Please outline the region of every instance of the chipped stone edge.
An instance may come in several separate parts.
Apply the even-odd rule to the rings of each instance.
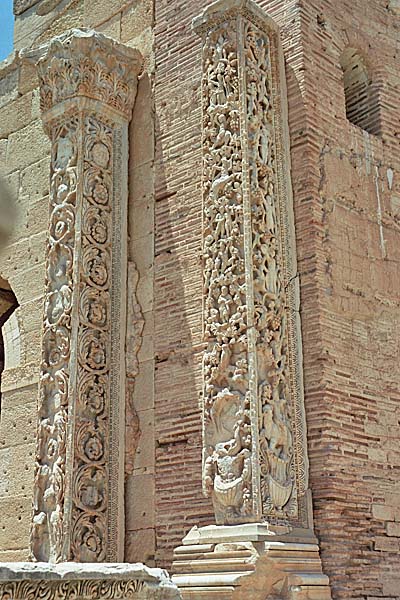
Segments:
[[[151,583],[170,584],[172,585],[167,571],[159,568],[150,568],[141,563],[80,563],[68,562],[57,564],[42,562],[5,562],[0,564],[0,583],[12,581],[33,580],[42,580],[51,581],[87,579],[93,580],[98,579],[122,580],[137,579]]]

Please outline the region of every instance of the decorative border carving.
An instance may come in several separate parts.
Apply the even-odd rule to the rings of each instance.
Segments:
[[[90,580],[66,581],[13,581],[6,583],[0,583],[0,600],[37,600],[45,598],[48,600],[74,600],[78,598],[81,600],[92,600],[103,599],[118,600],[143,598],[143,592],[145,589],[145,582],[137,580],[122,581],[116,580],[112,581],[108,580]]]
[[[141,564],[117,563],[90,564],[86,567],[82,563],[67,562],[60,565],[45,563],[13,562],[15,563],[2,563],[0,574],[0,600],[76,600],[124,599],[151,600],[178,600],[180,596],[177,586],[173,584],[167,572],[161,569],[147,567]]]
[[[308,526],[304,508],[304,495],[307,488],[307,458],[301,364],[298,346],[301,342],[294,278],[296,273],[295,247],[287,150],[283,145],[282,84],[282,59],[277,26],[250,0],[220,0],[209,7],[194,22],[194,27],[203,37],[203,93],[204,329],[207,346],[204,357],[204,398],[203,421],[204,451],[203,483],[206,494],[212,496],[217,524],[264,520]]]

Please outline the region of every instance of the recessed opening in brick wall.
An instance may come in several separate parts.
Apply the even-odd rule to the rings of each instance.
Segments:
[[[20,345],[18,321],[13,313],[18,306],[18,302],[8,282],[0,277],[0,417],[1,415],[1,377],[5,366],[9,367],[16,366],[19,361]]]
[[[353,48],[347,48],[343,53],[340,59],[340,63],[343,73],[343,81],[345,97],[346,111],[346,116],[350,122],[371,134],[378,135],[381,133],[381,127],[379,97],[378,85],[372,81],[363,57],[359,51]]]

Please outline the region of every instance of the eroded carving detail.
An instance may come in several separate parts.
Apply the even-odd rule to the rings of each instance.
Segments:
[[[217,522],[234,522],[250,518],[253,510],[250,413],[248,355],[248,321],[244,243],[243,168],[242,141],[240,131],[240,108],[236,21],[232,20],[207,33],[204,49],[203,103],[204,225],[204,291],[205,335],[208,345],[204,358],[204,398],[205,440],[204,489],[213,499]]]
[[[254,302],[254,321],[257,334],[256,349],[259,411],[259,436],[262,509],[265,516],[297,516],[296,491],[294,483],[292,429],[290,406],[288,336],[287,326],[285,280],[282,270],[282,237],[280,229],[277,184],[277,170],[272,92],[271,47],[269,38],[251,23],[244,23],[244,48],[249,176],[251,204],[253,284]]]
[[[68,417],[68,394],[70,375],[71,315],[73,283],[73,255],[75,244],[75,219],[77,199],[78,119],[74,118],[57,128],[54,135],[52,162],[49,233],[46,268],[46,289],[44,314],[43,350],[38,413],[38,440],[35,473],[33,508],[34,512],[31,534],[31,547],[34,557],[39,560],[58,561],[62,555],[66,450],[66,432]]]
[[[203,365],[204,387],[204,460],[203,483],[206,494],[212,497],[217,523],[231,523],[265,519],[272,521],[299,520],[298,498],[307,488],[302,392],[296,345],[298,337],[293,288],[291,284],[294,239],[289,224],[281,133],[281,109],[279,93],[278,52],[278,36],[276,28],[259,28],[253,14],[245,10],[244,6],[200,21],[199,32],[204,35],[203,56],[203,179],[204,332],[207,343]]]
[[[93,403],[87,403],[87,394],[77,395],[75,410],[75,459],[72,497],[73,497],[71,549],[71,558],[80,562],[100,562],[105,560],[107,543],[109,442],[110,395],[111,315],[110,287],[111,283],[111,205],[112,191],[110,187],[113,169],[113,130],[93,116],[87,115],[84,120],[83,159],[83,188],[81,254],[86,257],[91,256],[88,262],[82,261],[79,278],[79,294],[77,346],[78,352],[77,379],[78,389],[101,390],[101,398],[98,410],[93,410]],[[95,191],[100,184],[105,191],[99,196]]]

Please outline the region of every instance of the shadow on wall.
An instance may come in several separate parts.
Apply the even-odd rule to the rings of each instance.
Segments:
[[[15,200],[12,196],[11,192],[4,179],[0,173],[0,252],[5,246],[14,228],[16,220],[16,209]]]
[[[19,361],[20,351],[20,339],[18,322],[13,313],[18,306],[18,302],[15,295],[11,289],[7,281],[0,277],[0,419],[1,417],[1,376],[4,368],[9,368],[17,365]]]
[[[15,310],[18,306],[18,301],[8,282],[0,276],[0,417],[1,415],[1,375],[5,367],[12,366],[18,359],[20,352],[19,330],[17,320],[11,318]],[[16,217],[15,201],[4,179],[0,175],[0,253],[6,245],[15,225]],[[6,359],[9,364],[5,365]]]

